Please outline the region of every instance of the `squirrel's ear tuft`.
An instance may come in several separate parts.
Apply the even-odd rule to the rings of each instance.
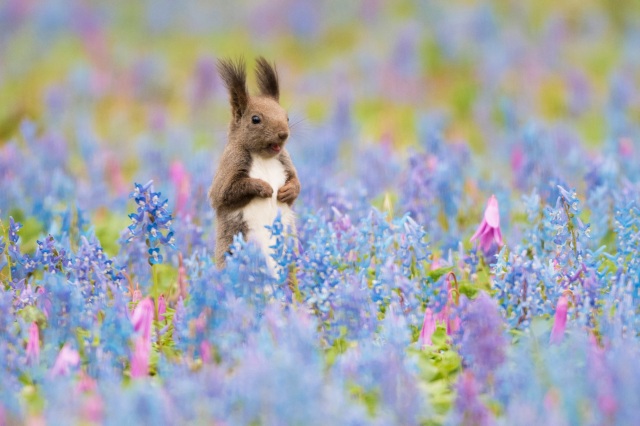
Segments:
[[[230,102],[234,119],[237,121],[241,118],[247,106],[248,100],[248,93],[246,85],[246,69],[244,59],[241,58],[234,62],[230,59],[222,59],[218,60],[217,67],[219,73],[229,93]]]
[[[262,95],[271,97],[277,101],[279,100],[279,90],[278,77],[276,68],[269,63],[264,57],[258,57],[257,59],[256,74],[258,87]]]

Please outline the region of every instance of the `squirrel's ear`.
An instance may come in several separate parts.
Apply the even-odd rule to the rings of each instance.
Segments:
[[[256,74],[258,87],[262,95],[271,97],[277,101],[279,100],[279,88],[277,72],[275,66],[272,67],[270,63],[263,57],[258,57],[257,59]]]
[[[217,65],[218,71],[229,93],[230,102],[234,119],[237,121],[241,118],[247,106],[248,100],[248,93],[246,85],[246,71],[244,59],[240,58],[235,62],[229,59],[219,59]]]

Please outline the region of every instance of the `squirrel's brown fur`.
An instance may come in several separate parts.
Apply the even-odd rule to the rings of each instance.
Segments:
[[[257,59],[256,75],[260,94],[256,96],[249,96],[246,85],[246,69],[243,61],[219,60],[218,71],[228,91],[232,115],[228,135],[228,142],[224,150],[216,173],[209,191],[210,202],[217,215],[216,262],[220,267],[224,262],[224,257],[236,234],[241,233],[246,238],[249,230],[242,214],[242,208],[256,197],[265,198],[272,197],[273,191],[277,189],[277,200],[291,206],[300,192],[300,185],[295,168],[284,146],[289,136],[289,130],[287,112],[278,104],[279,88],[277,71],[263,57]],[[277,158],[284,168],[286,178],[284,186],[275,189],[266,181],[249,176],[253,159],[257,157],[266,159]],[[257,116],[259,121],[255,123]]]

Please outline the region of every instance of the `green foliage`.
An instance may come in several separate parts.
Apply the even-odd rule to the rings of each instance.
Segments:
[[[119,252],[120,248],[119,240],[120,238],[120,234],[130,223],[127,217],[112,211],[102,210],[96,214],[92,224],[94,224],[94,231],[97,238],[98,238],[105,253],[109,257],[113,257]]]
[[[374,389],[370,390],[365,390],[362,386],[352,382],[347,382],[347,389],[350,395],[355,399],[361,402],[366,408],[368,413],[371,417],[375,416],[377,405],[380,397],[378,391]]]
[[[34,322],[38,324],[39,327],[43,327],[47,322],[46,317],[42,311],[35,306],[31,305],[27,305],[22,309],[19,312],[20,317],[24,320],[27,325]]]
[[[327,368],[333,366],[338,357],[343,354],[351,347],[355,346],[355,343],[348,341],[346,337],[347,333],[347,328],[343,326],[339,328],[339,336],[333,342],[325,351],[325,360]]]
[[[453,387],[461,368],[461,360],[454,348],[446,332],[446,327],[440,323],[431,338],[432,343],[419,350],[411,348],[410,352],[416,359],[429,401],[435,412],[435,417],[429,420],[434,424],[442,424],[445,416],[451,408],[455,398]]]
[[[175,267],[167,263],[152,265],[153,271],[154,282],[150,290],[150,295],[155,298],[156,298],[162,294],[166,295],[170,295],[174,293],[178,290],[177,287],[178,269]]]

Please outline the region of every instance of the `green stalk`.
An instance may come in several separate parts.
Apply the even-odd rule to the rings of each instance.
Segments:
[[[155,266],[157,265],[151,265],[152,270],[153,290],[154,292],[158,291],[159,287],[159,281],[158,283],[159,278],[158,275],[158,271],[156,267]]]
[[[11,263],[11,258],[8,253],[7,251],[5,254],[7,261],[8,271],[9,283],[13,282],[12,278],[11,269],[12,264]],[[0,228],[2,229],[2,233],[6,241],[10,240],[9,239],[8,232],[6,228],[4,226],[1,219],[0,220]]]

